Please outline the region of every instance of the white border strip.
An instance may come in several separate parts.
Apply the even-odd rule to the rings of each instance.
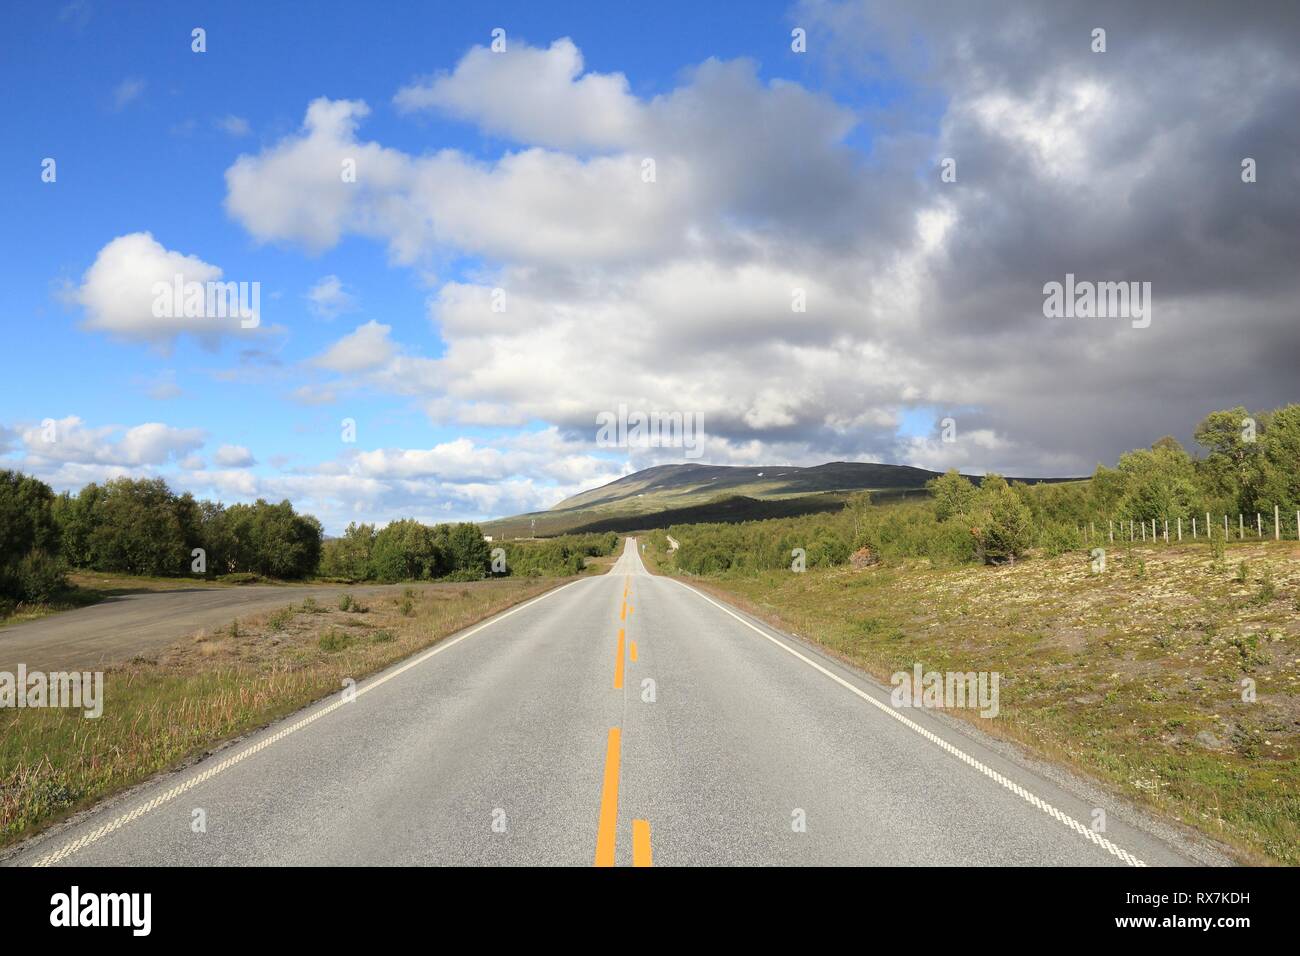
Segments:
[[[727,607],[692,587],[674,578],[664,576],[722,611],[785,651],[852,692],[857,696],[1026,801],[1030,804],[1132,867],[1147,867],[1146,863],[1016,783],[904,715],[894,708],[882,703],[859,688],[737,614]]]
[[[45,868],[57,863],[190,790],[253,755],[309,725],[348,703],[341,695],[339,698],[268,737],[244,749],[139,806],[41,858],[31,865]],[[561,586],[497,615],[450,640],[445,639],[428,651],[357,689],[352,699],[358,698],[468,638],[508,617],[587,579],[581,579]]]

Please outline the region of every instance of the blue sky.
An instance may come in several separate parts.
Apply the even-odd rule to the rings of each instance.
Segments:
[[[498,155],[504,144],[460,122],[402,118],[384,106],[401,84],[452,65],[471,47],[489,41],[491,28],[506,24],[510,35],[542,44],[566,35],[583,45],[589,68],[626,71],[643,96],[663,91],[682,67],[721,52],[748,56],[765,46],[787,74],[800,72],[783,39],[784,8],[781,4],[731,5],[666,4],[650,14],[589,4],[463,4],[395,3],[384,16],[349,3],[319,4],[310,16],[287,5],[247,3],[109,5],[91,2],[60,7],[36,3],[9,7],[0,73],[7,89],[25,91],[11,102],[14,136],[7,137],[2,202],[14,220],[39,224],[40,242],[7,243],[2,275],[13,294],[6,337],[14,350],[34,355],[59,351],[59,382],[46,362],[17,363],[4,404],[10,421],[78,414],[97,423],[151,421],[159,415],[150,387],[173,380],[186,394],[168,402],[169,419],[190,421],[252,447],[311,458],[336,441],[336,415],[303,410],[292,416],[292,429],[267,406],[281,407],[284,386],[271,368],[251,367],[237,388],[212,383],[213,373],[238,368],[237,350],[228,345],[213,353],[184,340],[169,353],[78,331],[80,310],[62,307],[54,293],[61,282],[76,283],[105,241],[145,229],[166,246],[221,264],[226,277],[261,280],[267,320],[290,328],[285,340],[274,344],[273,360],[285,364],[318,353],[360,316],[383,318],[432,356],[441,351],[437,330],[425,319],[426,290],[411,276],[389,268],[383,247],[353,239],[319,255],[255,242],[223,210],[224,172],[234,159],[297,129],[307,102],[321,95],[376,103],[366,135],[410,151],[449,147],[484,156]],[[462,431],[434,427],[417,411],[363,395],[350,412],[366,419],[371,441],[400,444],[441,441]],[[305,294],[325,275],[338,275],[361,304],[356,311],[327,322],[312,315]],[[56,185],[41,183],[39,161],[48,155],[58,161]],[[192,53],[190,31],[197,25],[207,29],[207,53]],[[218,126],[227,116],[244,119],[251,132],[233,136]],[[119,107],[114,93],[134,81],[143,84],[138,94]],[[455,261],[454,274],[472,262]]]
[[[31,357],[8,367],[2,423],[9,426],[74,415],[92,427],[158,421],[209,431],[213,441],[246,446],[267,474],[274,455],[303,464],[330,457],[338,447],[338,409],[295,406],[283,397],[300,380],[284,368],[318,353],[364,318],[378,317],[430,358],[442,353],[437,327],[426,318],[428,291],[416,276],[391,266],[383,246],[355,237],[317,255],[279,243],[259,243],[224,212],[225,171],[239,154],[255,151],[298,129],[306,104],[318,96],[364,100],[374,105],[365,134],[407,152],[449,147],[489,159],[510,145],[454,119],[401,117],[387,104],[398,87],[422,75],[452,68],[470,47],[489,42],[493,27],[507,27],[509,39],[544,44],[567,35],[583,48],[588,70],[625,72],[636,95],[649,97],[670,88],[681,69],[712,56],[756,58],[762,75],[800,77],[807,71],[790,50],[783,4],[660,4],[655,9],[587,4],[389,4],[382,12],[345,2],[314,5],[310,14],[284,4],[107,4],[90,1],[64,5],[32,3],[7,6],[0,74],[13,97],[0,194],[11,221],[37,225],[35,241],[19,241],[11,231],[0,272],[11,295],[5,329],[10,352]],[[76,285],[102,245],[118,235],[147,230],[164,246],[220,265],[226,278],[262,282],[264,322],[284,326],[285,334],[257,346],[267,354],[249,358],[228,342],[212,350],[188,337],[157,347],[81,329],[84,311],[59,300],[62,288]],[[489,436],[494,430],[435,424],[405,400],[362,391],[348,400],[347,414],[363,422],[366,446],[426,447],[464,435]],[[331,319],[314,314],[305,295],[322,277],[338,275],[357,306]],[[476,257],[449,254],[442,276],[457,277],[479,265]],[[57,182],[42,183],[39,163],[47,156],[57,160]],[[207,52],[191,51],[191,30],[206,29]]]
[[[957,4],[920,18],[907,3],[410,4],[73,3],[5,5],[0,66],[10,117],[1,150],[7,354],[0,418],[0,460],[67,489],[118,475],[164,475],[175,487],[222,500],[288,496],[337,531],[349,520],[479,518],[537,508],[645,465],[684,460],[680,447],[599,448],[592,416],[615,407],[700,413],[709,433],[706,463],[812,464],[841,458],[1032,475],[1078,473],[1167,431],[1183,434],[1211,407],[1283,401],[1276,335],[1285,335],[1291,195],[1275,179],[1244,195],[1211,156],[1160,133],[1173,120],[1228,149],[1285,162],[1288,144],[1262,141],[1266,112],[1291,102],[1297,84],[1281,69],[1243,101],[1226,129],[1214,98],[1248,67],[1223,55],[1216,32],[1174,19],[1157,29],[1119,5],[1004,6],[1017,30],[998,30]],[[186,257],[226,280],[261,283],[261,325],[254,334],[195,335],[152,326],[133,302],[143,275]],[[1120,324],[1064,327],[1043,322],[1041,283],[1090,269],[1096,278],[1154,279],[1170,319],[1140,336]],[[1211,381],[1181,383],[1127,375],[1186,346],[1188,327],[1217,359]],[[1189,210],[1202,209],[1225,235],[1253,236],[1240,251],[1256,274],[1249,289]],[[1111,24],[1115,55],[1091,56],[1085,39],[1096,16]],[[343,155],[362,156],[362,182],[348,192],[330,172]],[[1227,25],[1264,59],[1274,52],[1269,30]],[[1191,89],[1175,81],[1199,59],[1223,81]],[[1228,307],[1258,336],[1229,340],[1215,319]],[[941,185],[934,164],[959,156],[960,185]],[[494,287],[512,297],[503,317],[483,308]],[[956,416],[958,442],[940,442],[936,422]],[[791,51],[794,26],[808,30],[808,53]],[[495,27],[507,31],[504,55],[487,52]],[[356,443],[340,442],[341,419],[358,422]],[[57,443],[39,439],[45,419],[60,423]],[[57,161],[57,182],[41,182],[44,158]],[[206,30],[206,53],[191,51],[193,28]],[[1146,173],[1173,156],[1178,176]],[[658,161],[658,179],[645,184],[645,158]],[[1163,63],[1169,84],[1141,80]],[[794,289],[807,293],[807,312],[791,308]]]

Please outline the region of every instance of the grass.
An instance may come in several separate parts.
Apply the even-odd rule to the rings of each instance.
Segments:
[[[891,674],[921,662],[926,669],[1001,673],[1001,715],[990,721],[956,710],[984,730],[1094,778],[1114,792],[1222,842],[1244,861],[1300,865],[1300,560],[1300,545],[1266,542],[1229,544],[1233,565],[1205,546],[1118,547],[1108,552],[1106,571],[1093,575],[1086,552],[1034,558],[1011,566],[938,568],[921,559],[856,570],[844,567],[798,573],[774,571],[690,579],[787,631],[815,642],[887,683]],[[655,549],[647,556],[667,574],[674,571],[672,554]]]
[[[262,727],[340,689],[345,678],[358,680],[430,646],[446,636],[562,583],[555,578],[505,578],[452,587],[437,585],[414,587],[393,602],[335,610],[307,597],[302,604],[244,618],[214,632],[201,631],[158,652],[105,672],[103,716],[85,720],[79,711],[52,709],[0,710],[0,846],[7,845],[64,816],[167,769],[180,766],[222,742]]]

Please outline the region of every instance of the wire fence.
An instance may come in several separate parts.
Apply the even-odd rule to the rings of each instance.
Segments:
[[[1296,511],[1293,520],[1290,514],[1282,514],[1279,507],[1275,507],[1271,516],[1258,511],[1252,517],[1239,512],[1234,523],[1230,514],[1223,514],[1221,523],[1219,517],[1210,513],[1169,519],[1112,519],[1102,528],[1095,522],[1077,526],[1079,533],[1090,542],[1166,543],[1190,541],[1278,540],[1300,540],[1300,511]]]

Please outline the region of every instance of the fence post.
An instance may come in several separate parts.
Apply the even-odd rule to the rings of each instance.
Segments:
[[[1262,518],[1260,513],[1257,513],[1257,536],[1262,540]]]
[[[1164,543],[1169,544],[1169,526],[1167,518],[1163,522],[1164,527],[1163,532]]]
[[[1142,540],[1145,544],[1146,538],[1146,525],[1144,520],[1142,527]]]
[[[1177,520],[1177,539],[1180,543],[1182,540],[1182,533],[1181,516]]]
[[[1113,544],[1114,540],[1114,523],[1112,518],[1109,522],[1109,543]]]
[[[1239,512],[1239,539],[1244,541],[1244,519],[1243,515]]]
[[[1280,510],[1279,512],[1280,506],[1276,505],[1275,506],[1274,525],[1275,533],[1275,541],[1280,539],[1280,526],[1279,522]]]
[[[1192,517],[1192,521],[1193,539],[1195,540],[1197,536],[1197,521],[1196,517]]]

